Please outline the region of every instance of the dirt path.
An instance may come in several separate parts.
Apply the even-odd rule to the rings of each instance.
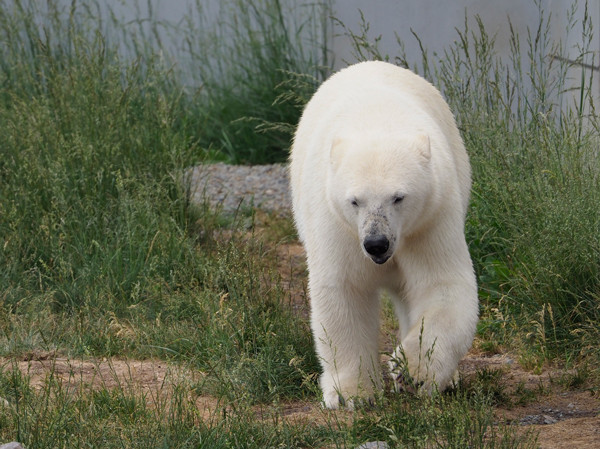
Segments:
[[[539,375],[526,371],[508,355],[485,356],[470,352],[460,364],[460,371],[463,376],[468,376],[482,370],[501,374],[497,381],[501,383],[502,391],[507,393],[506,402],[497,407],[495,413],[498,420],[538,432],[538,444],[541,449],[558,449],[563,448],[576,449],[600,449],[600,397],[591,390],[586,388],[570,389],[563,386],[563,379],[574,374],[565,370],[557,369],[546,369]]]
[[[526,391],[535,391],[533,397],[518,404],[498,406],[496,410],[497,420],[514,424],[526,429],[534,429],[539,433],[538,442],[541,449],[567,448],[590,449],[600,448],[600,398],[586,389],[572,390],[563,388],[558,381],[565,372],[558,370],[548,370],[539,375],[526,372],[507,355],[488,356],[471,353],[461,362],[461,374],[468,377],[480,370],[502,373],[501,381],[503,388],[510,396],[508,400],[515,401]],[[75,394],[80,390],[122,388],[126,391],[142,393],[152,407],[154,402],[168,397],[174,386],[191,385],[199,374],[181,366],[155,360],[71,360],[46,354],[37,354],[20,361],[0,359],[0,368],[4,370],[17,369],[29,377],[32,387],[42,389],[50,377]],[[317,403],[297,402],[282,405],[277,412],[290,421],[311,422],[323,422],[327,419]],[[194,398],[197,407],[206,420],[213,419],[219,412],[219,402],[215,398],[200,396]],[[264,414],[270,413],[268,409],[258,412]]]

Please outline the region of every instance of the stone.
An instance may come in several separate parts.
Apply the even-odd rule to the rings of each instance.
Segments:
[[[0,449],[24,449],[24,448],[20,443],[16,442],[9,442],[11,443],[7,443],[0,445]]]
[[[389,445],[385,442],[381,441],[372,441],[374,442],[370,442],[364,443],[357,447],[356,449],[389,449]]]
[[[543,419],[543,424],[549,425],[547,424],[553,424],[557,422],[557,418],[556,420],[554,417],[547,415],[542,415]]]

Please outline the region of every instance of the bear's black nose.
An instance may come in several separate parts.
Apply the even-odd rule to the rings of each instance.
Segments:
[[[389,241],[386,236],[382,235],[371,235],[364,239],[363,245],[367,253],[373,256],[378,257],[384,255],[387,251],[389,247]]]

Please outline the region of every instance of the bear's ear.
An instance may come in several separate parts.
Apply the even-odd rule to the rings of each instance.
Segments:
[[[426,162],[430,160],[431,156],[430,141],[429,136],[425,134],[418,134],[415,139],[415,146]]]
[[[335,168],[340,164],[343,152],[344,143],[344,139],[339,137],[335,137],[332,141],[330,151],[330,162],[331,166]]]

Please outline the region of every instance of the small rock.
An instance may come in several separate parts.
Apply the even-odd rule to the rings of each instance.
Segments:
[[[385,442],[381,441],[373,441],[375,442],[370,442],[364,443],[357,447],[356,449],[389,449],[389,445]]]
[[[20,443],[16,442],[9,442],[11,443],[2,444],[0,447],[0,449],[24,449],[24,448]]]
[[[543,419],[543,424],[553,424],[557,422],[557,419],[553,418],[552,416],[546,415],[542,415]]]

